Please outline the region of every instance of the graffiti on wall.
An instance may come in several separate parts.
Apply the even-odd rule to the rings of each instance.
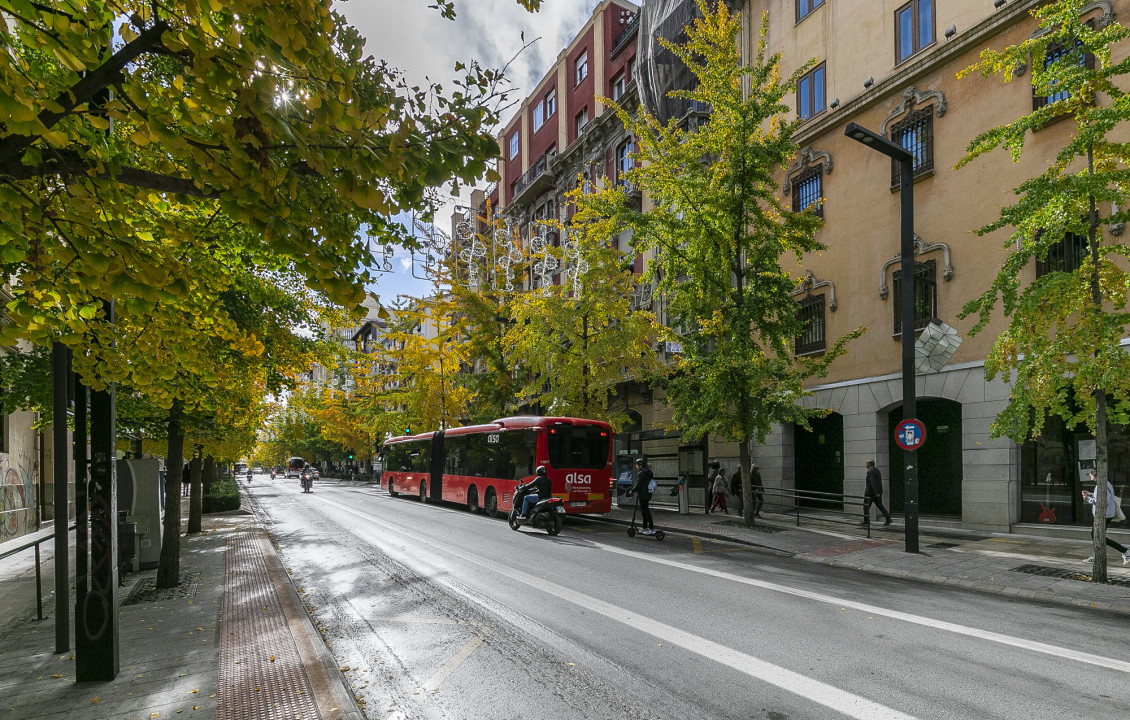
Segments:
[[[0,541],[8,540],[34,530],[36,498],[32,464],[28,458],[17,458],[10,454],[0,454]]]

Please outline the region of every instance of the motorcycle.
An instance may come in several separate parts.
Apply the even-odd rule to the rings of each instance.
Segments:
[[[275,481],[276,477],[276,472],[275,470],[271,470],[270,475],[270,479]]]
[[[304,493],[312,492],[313,474],[308,469],[304,469],[301,474],[300,479],[301,484]]]
[[[517,488],[513,496],[512,508],[508,516],[508,523],[512,530],[518,531],[521,526],[529,525],[536,528],[545,529],[550,536],[557,536],[564,527],[565,508],[561,498],[552,497],[538,501],[531,509],[528,518],[524,520],[520,519],[522,500],[530,490],[527,486],[523,485]]]

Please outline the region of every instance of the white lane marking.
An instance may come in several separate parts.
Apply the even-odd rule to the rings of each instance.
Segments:
[[[327,504],[408,537],[420,543],[476,564],[516,581],[545,592],[638,630],[732,668],[805,699],[857,720],[916,720],[912,716],[819,681],[649,618],[631,614],[628,610],[511,568],[461,549],[441,543],[336,502],[322,499]]]
[[[632,558],[764,589],[842,607],[849,607],[871,615],[877,615],[918,625],[1004,645],[1130,674],[1130,662],[1007,635],[853,601],[715,570],[710,570],[674,560],[605,545],[593,542],[594,546],[605,551]]]
[[[469,658],[472,654],[484,641],[481,636],[475,636],[466,644],[446,663],[421,685],[420,692],[432,692],[438,689],[444,680],[457,670],[460,665]]]
[[[715,570],[710,570],[677,561],[608,546],[598,545],[602,550],[640,560],[646,561],[781,593],[829,604],[856,609],[871,615],[878,615],[914,624],[1062,658],[1130,674],[1130,662],[1079,651],[930,618],[853,601]]]

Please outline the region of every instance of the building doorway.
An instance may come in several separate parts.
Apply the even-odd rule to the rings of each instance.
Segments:
[[[917,453],[919,508],[920,515],[949,516],[962,517],[962,485],[963,471],[961,403],[939,398],[926,398],[917,400],[917,415],[926,427],[926,443]],[[896,425],[903,419],[901,405],[888,411],[888,436],[891,440],[890,487],[891,510],[904,510],[904,486],[903,465],[900,460],[902,452],[893,442]]]
[[[794,460],[796,489],[824,493],[842,494],[844,490],[843,441],[843,416],[834,412],[822,418],[815,418],[810,421],[811,431],[794,424]],[[841,511],[843,507],[842,503],[799,501],[802,506]]]

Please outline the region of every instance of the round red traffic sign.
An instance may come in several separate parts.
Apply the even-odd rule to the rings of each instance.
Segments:
[[[898,446],[904,450],[912,451],[920,449],[925,442],[926,436],[926,431],[923,423],[916,419],[904,419],[897,424],[895,434],[895,441]]]

